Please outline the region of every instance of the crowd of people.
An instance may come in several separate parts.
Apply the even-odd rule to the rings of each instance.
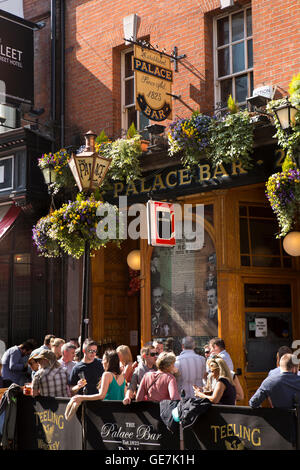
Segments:
[[[147,401],[160,402],[164,400],[178,400],[182,397],[207,399],[214,404],[234,405],[244,399],[244,392],[234,368],[233,362],[222,338],[213,338],[204,348],[204,355],[199,354],[193,338],[188,336],[182,339],[182,352],[176,356],[172,350],[172,343],[156,339],[144,345],[140,350],[140,354],[134,362],[129,345],[120,345],[114,349],[105,350],[103,356],[99,351],[98,342],[87,338],[80,349],[80,339],[72,338],[67,341],[49,334],[44,337],[44,342],[38,349],[33,339],[5,350],[1,360],[2,366],[0,381],[0,387],[8,388],[13,384],[30,386],[32,396],[70,397],[72,402],[77,406],[84,401],[105,400],[120,400],[127,406],[133,401]],[[280,348],[277,354],[277,367],[272,370],[249,401],[251,407],[259,407],[266,398],[272,407],[292,408],[296,394],[300,397],[300,378],[297,365],[291,349],[285,346]]]

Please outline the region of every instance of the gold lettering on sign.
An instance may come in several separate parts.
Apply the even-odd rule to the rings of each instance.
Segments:
[[[39,449],[50,450],[58,450],[60,446],[60,442],[55,435],[55,429],[64,430],[64,415],[58,415],[50,410],[47,410],[42,412],[35,412],[37,425],[42,424],[43,438],[39,438],[37,441]]]
[[[129,194],[129,193],[138,194],[138,192],[133,181],[131,183],[130,181],[127,187],[126,196],[130,195]]]
[[[170,177],[174,174],[177,179],[177,171],[171,171],[167,174],[166,179],[166,183],[168,187],[173,187],[177,185],[177,180],[176,178],[174,183],[172,183],[170,181]]]
[[[211,179],[211,170],[209,164],[205,164],[203,165],[199,165],[199,182],[204,181],[202,180],[207,180]]]
[[[239,163],[233,162],[232,165],[232,175],[245,174],[249,173],[247,171],[243,169],[242,164],[238,162]],[[239,172],[237,172],[237,169],[239,169]]]
[[[142,178],[141,181],[141,193],[147,192],[151,191],[152,187],[151,186],[147,188],[146,186],[145,188],[145,184],[146,178]]]
[[[281,167],[284,161],[286,155],[284,150],[282,149],[277,149],[275,152],[275,157],[277,158],[275,167]]]
[[[226,449],[229,450],[239,450],[243,449],[245,445],[245,441],[247,441],[256,447],[261,446],[261,435],[260,437],[261,430],[258,428],[253,428],[240,424],[233,423],[229,423],[221,426],[215,425],[211,425],[210,427],[212,431],[213,438],[213,442],[216,443],[220,440],[228,439],[226,438],[230,437],[234,437],[238,439],[227,441],[225,441]]]
[[[172,89],[173,73],[171,67],[171,59],[156,51],[149,51],[144,49],[138,45],[134,45],[134,54],[132,62],[132,69],[134,70],[135,84],[135,103],[136,109],[140,111],[150,119],[158,122],[167,119],[172,119]]]
[[[118,182],[114,184],[114,197],[118,197],[119,193],[121,193],[122,192],[124,188],[124,184],[122,182]]]
[[[221,163],[219,166],[218,164],[214,172],[213,177],[214,178],[215,178],[220,175],[221,176],[229,176],[224,167]]]
[[[154,182],[152,188],[152,190],[155,190],[158,185],[159,190],[160,189],[166,189],[166,187],[163,182],[162,179],[161,175],[159,174],[155,176]]]
[[[189,170],[185,169],[182,169],[178,171],[179,175],[179,185],[186,185],[191,184],[191,176]]]

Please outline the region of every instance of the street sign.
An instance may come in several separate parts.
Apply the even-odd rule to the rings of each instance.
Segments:
[[[175,212],[173,203],[154,201],[151,200],[147,202],[147,216],[148,238],[148,244],[152,246],[175,246],[176,242],[175,235]]]

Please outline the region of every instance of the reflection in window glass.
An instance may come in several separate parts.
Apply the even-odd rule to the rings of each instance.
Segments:
[[[230,74],[229,52],[229,48],[224,48],[220,50],[218,56],[218,74],[221,78],[221,76],[225,76]]]
[[[238,102],[244,102],[247,96],[247,75],[243,75],[236,78],[236,98]]]
[[[218,20],[217,24],[218,30],[218,46],[224,45],[229,43],[229,21],[228,17],[226,18],[225,18]]]
[[[229,95],[232,95],[232,79],[225,79],[227,80],[223,80],[220,82],[221,90],[221,102],[225,104],[226,104],[228,99]]]
[[[247,219],[240,219],[240,250],[241,254],[248,253],[249,253],[249,248],[248,229],[248,223]]]
[[[276,238],[276,234],[278,230],[277,222],[270,207],[256,206],[246,206],[244,205],[240,207],[240,242],[241,264],[243,266],[270,267],[292,267],[292,262],[290,257],[286,256],[282,246],[282,241]]]
[[[247,45],[248,63],[248,68],[252,68],[253,66],[253,43],[252,39],[247,41]]]
[[[128,127],[130,127],[130,126],[133,122],[135,126],[137,129],[137,114],[134,107],[130,108],[129,107],[127,111],[128,115]]]
[[[125,105],[129,105],[133,103],[134,101],[134,84],[133,80],[130,80],[125,82]]]
[[[245,68],[245,64],[244,47],[244,43],[242,42],[243,43],[239,43],[232,46],[233,66],[233,73],[236,73],[244,70]]]
[[[232,15],[232,40],[233,42],[244,38],[244,12],[242,12],[237,14]]]
[[[277,229],[276,220],[264,220],[250,219],[250,233],[252,249],[252,253],[255,254],[275,255],[280,256],[280,247],[279,240],[275,236]]]
[[[247,21],[247,36],[252,36],[252,13],[251,9],[247,9],[246,13]]]
[[[125,54],[125,78],[127,78],[133,76],[134,73],[132,67],[132,62],[133,52],[132,52]]]

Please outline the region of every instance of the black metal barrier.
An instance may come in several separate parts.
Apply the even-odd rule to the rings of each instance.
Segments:
[[[82,440],[81,409],[70,421],[66,421],[64,415],[69,398],[33,398],[29,396],[21,396],[17,400],[17,411],[16,432],[17,450],[82,450]]]
[[[161,419],[159,405],[151,402],[140,402],[125,406],[119,401],[101,401],[85,403],[69,421],[65,420],[64,414],[69,398],[36,398],[21,396],[18,400],[17,422],[16,429],[18,450],[44,449],[49,450],[128,450],[157,452],[180,449],[179,432],[178,424],[173,432],[169,431]],[[184,450],[299,450],[298,415],[295,410],[270,409],[213,405],[206,412],[197,418],[193,425],[184,429]]]
[[[251,409],[250,407],[238,406],[230,406],[212,405],[210,409],[197,420],[192,427],[184,430],[184,448],[188,450],[290,450],[294,450],[299,449],[298,442],[298,418],[296,410],[275,409],[265,408]]]

